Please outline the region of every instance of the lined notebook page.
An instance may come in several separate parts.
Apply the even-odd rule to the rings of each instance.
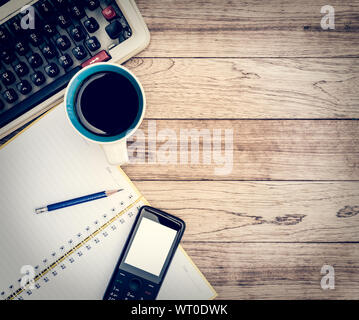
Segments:
[[[99,146],[88,142],[75,134],[65,118],[65,113],[61,104],[0,150],[0,175],[3,187],[0,196],[0,213],[1,217],[0,230],[0,298],[5,299],[12,295],[13,299],[101,299],[139,208],[147,202],[129,180],[122,170],[108,164],[103,152]],[[176,253],[157,299],[211,299],[216,293],[183,250],[179,248]],[[121,188],[125,190],[109,197],[56,211],[39,214],[34,213],[35,208],[76,197],[101,191]],[[21,268],[24,264],[32,266],[36,275],[35,288],[30,290],[20,290]]]

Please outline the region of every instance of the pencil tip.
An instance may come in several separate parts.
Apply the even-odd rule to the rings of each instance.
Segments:
[[[123,190],[124,189],[115,189],[117,190],[112,190],[106,191],[106,195],[109,196],[114,194]]]
[[[43,207],[35,209],[35,213],[38,214],[48,211],[47,207]]]

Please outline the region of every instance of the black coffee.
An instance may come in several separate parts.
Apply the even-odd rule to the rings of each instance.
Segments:
[[[76,110],[80,123],[88,130],[98,135],[107,136],[114,136],[119,134],[128,130],[134,122],[139,111],[139,99],[135,88],[127,78],[117,73],[107,71],[93,74],[84,80],[76,95]]]

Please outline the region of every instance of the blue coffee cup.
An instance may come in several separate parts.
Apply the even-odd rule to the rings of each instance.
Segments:
[[[144,116],[146,105],[145,93],[141,84],[134,74],[126,68],[117,64],[107,63],[95,63],[79,71],[71,80],[66,88],[64,100],[65,110],[69,121],[71,125],[77,133],[87,140],[101,145],[103,147],[109,163],[115,165],[121,165],[128,162],[128,155],[126,142],[127,138],[131,136],[140,125]],[[112,136],[105,136],[97,134],[87,129],[81,122],[77,113],[76,102],[76,96],[79,89],[90,76],[100,72],[115,72],[127,78],[134,88],[138,97],[138,112],[133,122],[123,131]]]

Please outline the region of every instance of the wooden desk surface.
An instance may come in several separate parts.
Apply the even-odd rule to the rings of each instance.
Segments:
[[[149,123],[155,123],[158,131],[172,128],[178,136],[182,128],[233,130],[233,168],[229,174],[222,176],[214,174],[214,164],[133,164],[123,167],[152,204],[183,218],[187,224],[183,246],[217,291],[220,299],[318,299],[359,298],[359,34],[359,0],[302,0],[239,1],[195,0],[136,0],[151,32],[151,42],[148,48],[126,64],[138,77],[143,84],[147,95],[146,119],[141,128],[146,132]],[[321,290],[321,267],[327,263],[335,268],[335,290]],[[322,30],[320,8],[328,3],[335,8],[335,30]],[[206,152],[208,145],[200,144]],[[146,150],[146,159],[152,155]]]

